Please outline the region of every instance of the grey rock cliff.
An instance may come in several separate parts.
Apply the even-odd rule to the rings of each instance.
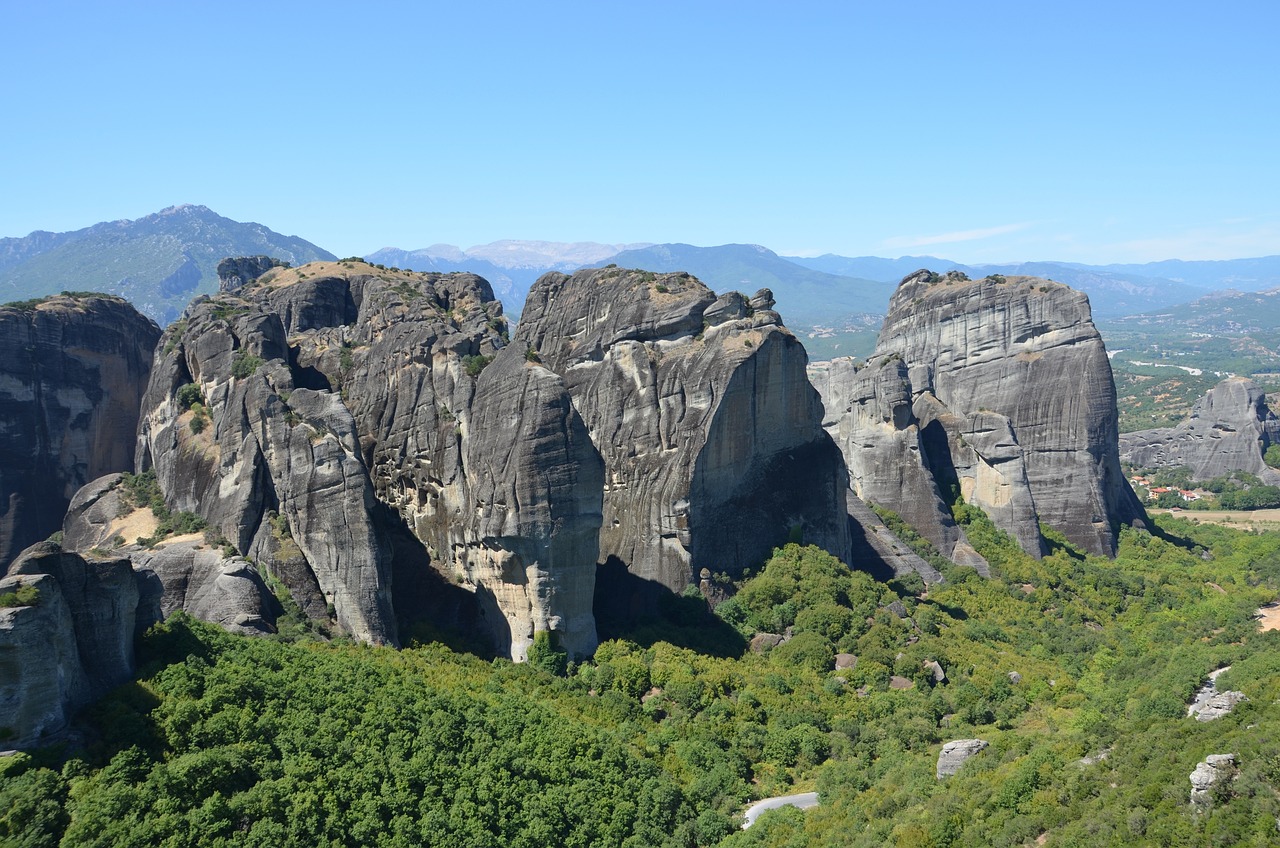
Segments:
[[[1036,278],[1014,277],[970,281],[954,273],[942,277],[923,270],[907,277],[896,291],[874,355],[863,365],[848,360],[833,362],[822,381],[828,424],[845,454],[853,487],[859,496],[898,512],[945,554],[959,560],[972,559],[972,551],[951,518],[948,504],[956,494],[984,510],[1031,554],[1044,553],[1038,525],[1041,521],[1092,553],[1113,554],[1116,542],[1113,526],[1145,517],[1119,466],[1114,384],[1102,341],[1090,318],[1087,297],[1065,286]]]
[[[804,371],[807,358],[802,345],[782,325],[767,289],[749,300],[737,292],[718,296],[689,274],[662,274],[607,268],[542,276],[529,293],[513,345],[561,376],[604,464],[603,525],[600,534],[600,559],[622,563],[634,577],[679,591],[696,582],[701,568],[732,572],[765,560],[773,547],[796,535],[847,559],[849,536],[845,499],[847,477],[838,451],[821,427],[821,404]]]
[[[1195,480],[1207,480],[1239,470],[1258,476],[1265,484],[1280,485],[1280,472],[1267,466],[1262,457],[1269,446],[1280,443],[1280,422],[1268,407],[1264,392],[1248,378],[1232,377],[1221,381],[1195,404],[1188,419],[1175,427],[1144,430],[1120,435],[1120,451],[1122,460],[1142,468],[1166,468],[1189,466]]]
[[[83,557],[43,542],[28,549],[9,566],[7,575],[0,583],[0,592],[12,591],[18,586],[34,586],[40,594],[35,606],[0,610],[0,691],[0,725],[13,729],[18,745],[25,746],[62,727],[71,713],[132,676],[134,665],[134,638],[139,592],[129,560],[122,557]]]
[[[95,296],[55,296],[28,308],[0,307],[0,568],[11,561],[25,548],[58,530],[71,498],[80,487],[105,473],[131,469],[139,406],[160,329],[119,297]]]
[[[359,639],[375,642],[395,642],[396,630],[390,607],[387,556],[370,519],[374,491],[363,464],[353,418],[333,393],[299,387],[281,317],[257,304],[224,297],[195,303],[185,318],[166,332],[143,403],[138,467],[155,471],[169,508],[200,514],[242,553],[270,561],[268,546],[278,531],[270,517],[282,515],[310,568],[310,575],[333,609],[338,625]],[[204,401],[187,408],[176,392],[186,384],[197,386]],[[191,425],[198,420],[206,421],[203,429]]]
[[[239,260],[227,264],[227,292],[193,304],[184,320],[166,335],[145,401],[139,453],[140,468],[154,468],[169,507],[197,512],[217,527],[238,551],[259,561],[286,584],[303,610],[316,619],[332,615],[343,629],[366,641],[395,642],[399,620],[418,618],[441,590],[424,573],[430,569],[472,593],[498,650],[520,660],[537,630],[554,631],[560,645],[576,655],[593,652],[596,640],[591,608],[602,482],[600,462],[558,376],[525,360],[523,351],[504,356],[506,322],[487,282],[473,275],[383,271],[361,262],[317,263],[290,270]],[[199,388],[200,406],[185,408],[177,394],[188,383]],[[209,419],[203,430],[191,425],[201,415]]]

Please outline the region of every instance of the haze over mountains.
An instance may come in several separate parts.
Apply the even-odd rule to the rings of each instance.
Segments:
[[[386,247],[365,256],[370,262],[417,271],[470,271],[488,279],[511,317],[518,318],[530,287],[542,273],[614,264],[659,272],[688,271],[716,289],[773,289],[780,311],[807,345],[812,358],[869,353],[896,282],[916,270],[961,271],[976,279],[990,274],[1043,276],[1089,294],[1094,318],[1103,321],[1176,307],[1225,290],[1258,291],[1280,286],[1280,256],[1220,261],[1166,261],[1137,265],[1091,265],[1063,261],[970,265],[932,256],[848,257],[831,254],[814,257],[782,256],[760,245],[734,244],[706,247],[681,244],[562,242],[503,240],[464,249],[443,243],[417,249]],[[202,206],[181,205],[132,221],[105,222],[70,233],[34,232],[23,238],[0,238],[0,300],[20,300],[68,290],[97,290],[124,296],[163,326],[175,319],[192,297],[216,291],[216,263],[225,256],[265,254],[296,264],[334,255],[301,237],[281,235],[260,224],[234,222]]]
[[[243,223],[222,217],[204,206],[183,204],[138,219],[103,222],[74,232],[58,233],[36,231],[23,238],[0,238],[0,302],[18,301],[66,291],[97,291],[122,296],[163,326],[173,321],[194,296],[218,290],[217,263],[228,256],[266,254],[293,264],[337,257],[298,236],[283,236],[258,223]]]

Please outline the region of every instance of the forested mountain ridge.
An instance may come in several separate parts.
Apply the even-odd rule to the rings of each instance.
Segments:
[[[66,290],[94,290],[121,296],[162,326],[173,321],[193,296],[217,291],[217,262],[228,256],[267,254],[294,264],[336,257],[302,238],[281,235],[260,224],[235,222],[199,205],[180,205],[134,220],[103,222],[74,232],[60,233],[35,232],[23,238],[0,238],[0,302],[36,298]]]

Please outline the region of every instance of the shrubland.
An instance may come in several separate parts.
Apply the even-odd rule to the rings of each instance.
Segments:
[[[0,763],[0,842],[18,845],[162,845],[723,846],[890,845],[1274,845],[1280,837],[1280,633],[1258,633],[1254,612],[1280,590],[1280,537],[1164,519],[1151,532],[1124,528],[1116,560],[1087,556],[1048,530],[1049,556],[1034,561],[975,509],[959,505],[956,515],[996,573],[991,580],[952,566],[943,585],[881,584],[814,548],[790,544],[729,591],[712,618],[700,598],[675,598],[665,619],[603,643],[590,661],[570,663],[545,639],[528,665],[486,660],[429,643],[396,650],[342,644],[235,637],[179,614],[142,639],[140,676],[81,717],[84,744],[13,756]],[[1228,665],[1218,683],[1250,698],[1227,717],[1203,724],[1186,716],[1186,705],[1210,671]],[[1239,774],[1203,809],[1189,805],[1189,772],[1209,753],[1235,753]],[[741,809],[753,798],[817,789],[823,802],[816,809],[770,811],[749,830],[739,831]],[[950,779],[935,779],[935,760],[944,741],[973,736],[991,743]],[[787,638],[773,648],[743,648],[759,632]]]

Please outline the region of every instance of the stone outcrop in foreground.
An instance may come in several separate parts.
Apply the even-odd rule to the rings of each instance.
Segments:
[[[0,569],[27,547],[57,531],[71,498],[81,486],[106,473],[132,469],[139,405],[151,364],[152,352],[161,330],[121,298],[93,295],[59,295],[29,305],[0,307]]]
[[[1167,468],[1189,466],[1194,480],[1206,480],[1240,471],[1253,474],[1269,485],[1280,485],[1280,472],[1266,465],[1262,457],[1269,446],[1280,443],[1280,421],[1267,406],[1265,394],[1256,384],[1244,377],[1230,377],[1216,385],[1194,405],[1189,418],[1175,427],[1144,430],[1120,435],[1120,456],[1126,463],[1142,468]]]
[[[9,566],[7,576],[0,580],[0,594],[35,589],[36,596],[33,604],[0,609],[0,699],[0,724],[12,733],[10,744],[21,747],[36,742],[42,735],[60,730],[72,713],[131,677],[134,669],[134,642],[139,590],[127,556],[85,557],[63,551],[54,543],[42,543],[29,548]]]
[[[832,362],[815,380],[824,394],[828,427],[845,455],[853,488],[861,498],[895,511],[951,559],[983,567],[951,516],[949,505],[957,496],[982,508],[1029,553],[1040,556],[1046,550],[1038,528],[1041,521],[1092,553],[1113,555],[1117,544],[1113,527],[1145,517],[1119,466],[1114,383],[1102,341],[1092,322],[1086,296],[1063,285],[1030,277],[990,277],[972,282],[955,272],[942,276],[922,270],[905,278],[895,293],[875,352],[864,365],[847,359]]]

